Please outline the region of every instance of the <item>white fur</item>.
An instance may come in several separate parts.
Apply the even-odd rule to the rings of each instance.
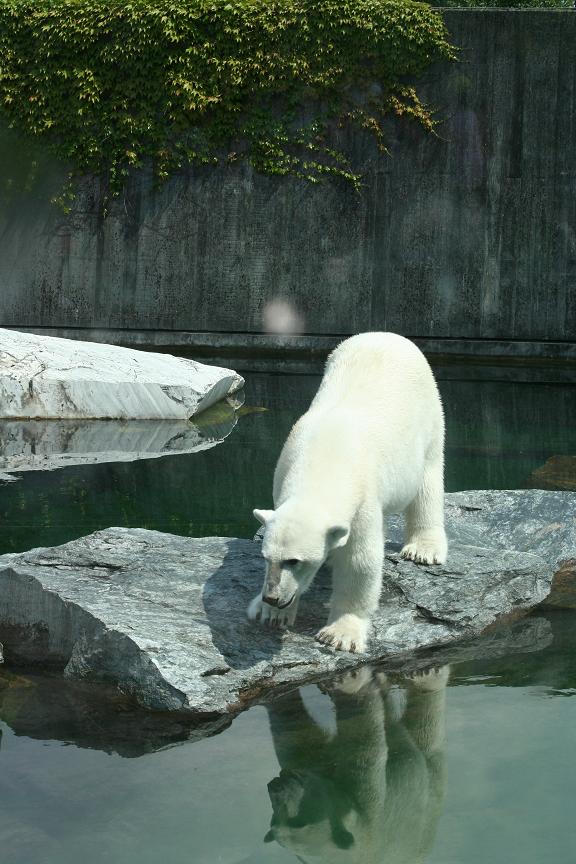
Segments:
[[[384,550],[385,515],[402,511],[406,512],[407,534],[402,556],[422,564],[444,563],[447,551],[443,509],[443,471],[444,421],[440,398],[430,367],[420,350],[409,340],[391,333],[364,333],[345,340],[329,357],[322,383],[307,413],[295,424],[285,444],[276,467],[273,491],[275,510],[254,512],[266,527],[262,549],[268,565],[263,590],[250,604],[248,615],[279,626],[294,622],[298,601],[325,560],[333,567],[333,591],[328,622],[316,636],[319,641],[343,650],[365,651],[371,615],[378,606]]]

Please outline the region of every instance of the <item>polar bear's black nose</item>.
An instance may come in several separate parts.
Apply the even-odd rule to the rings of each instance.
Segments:
[[[278,597],[270,595],[263,596],[263,601],[269,605],[276,607],[279,605],[279,601]]]

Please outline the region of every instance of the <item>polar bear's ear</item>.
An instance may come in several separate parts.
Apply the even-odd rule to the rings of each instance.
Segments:
[[[264,525],[274,516],[275,510],[266,510],[254,509],[253,512],[254,517],[262,524]]]
[[[328,544],[331,549],[339,548],[345,545],[349,536],[349,527],[344,525],[337,525],[329,529],[328,534]]]

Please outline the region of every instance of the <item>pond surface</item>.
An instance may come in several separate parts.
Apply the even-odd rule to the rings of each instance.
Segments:
[[[388,678],[377,668],[302,688],[266,706],[254,707],[234,720],[230,728],[214,737],[177,744],[179,733],[168,723],[163,735],[117,698],[105,711],[92,695],[65,693],[61,682],[0,672],[0,845],[3,864],[158,864],[264,864],[268,862],[357,862],[363,864],[572,864],[576,855],[576,612],[557,610],[544,619],[544,648],[488,660],[478,660],[443,668],[416,679]]]
[[[201,738],[181,720],[142,713],[117,693],[14,670],[0,670],[0,863],[7,864],[256,864],[303,861],[336,864],[573,864],[576,854],[576,660],[576,610],[536,612],[542,637],[518,653],[454,664],[414,679],[388,677],[378,668],[312,685],[240,715],[219,735]],[[251,537],[256,529],[251,508],[270,506],[272,473],[279,450],[293,422],[307,407],[320,381],[316,376],[247,374],[246,404],[231,421],[230,411],[206,420],[220,444],[191,454],[23,473],[16,482],[0,484],[0,553],[58,544],[111,525],[141,526],[180,534]],[[548,485],[535,471],[552,457],[576,455],[576,389],[569,385],[459,380],[440,381],[447,417],[447,490]]]
[[[71,467],[53,472],[26,471],[16,483],[0,484],[0,552],[28,550],[32,547],[56,545],[108,526],[143,527],[192,536],[253,536],[257,527],[251,509],[271,507],[272,474],[278,454],[293,423],[307,408],[320,382],[316,375],[246,374],[246,400],[234,426],[228,414],[206,418],[212,436],[228,436],[214,447],[187,455]],[[527,483],[538,487],[543,481],[530,475],[554,455],[576,455],[576,387],[571,385],[463,380],[441,380],[440,384],[447,420],[446,487],[448,491],[479,488],[520,488]],[[142,448],[140,429],[128,423],[136,438],[135,449]]]

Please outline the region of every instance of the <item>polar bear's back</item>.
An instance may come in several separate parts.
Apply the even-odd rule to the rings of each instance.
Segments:
[[[355,486],[356,493],[364,495],[368,488],[386,482],[388,490],[398,486],[396,498],[389,499],[402,509],[414,496],[420,483],[425,459],[442,458],[444,433],[443,410],[433,374],[424,356],[412,342],[396,334],[380,333],[365,333],[347,339],[330,355],[320,387],[309,409],[294,426],[285,444],[276,468],[274,483],[275,506],[304,489],[314,489],[317,496],[322,490],[328,498],[342,499],[344,488]]]
[[[372,369],[378,369],[382,364],[386,366],[395,365],[421,367],[423,362],[428,367],[427,362],[419,348],[410,340],[398,334],[385,332],[365,332],[350,337],[341,342],[331,354],[328,359],[327,368],[341,368],[350,367],[359,362],[364,364],[368,361]]]
[[[337,397],[340,403],[347,401],[355,402],[369,400],[366,406],[374,401],[384,403],[391,409],[406,405],[407,394],[429,402],[428,409],[435,403],[440,406],[436,383],[428,363],[423,354],[413,342],[395,333],[370,332],[356,335],[344,341],[333,351],[328,360],[323,380],[315,401],[317,403]]]
[[[373,332],[356,335],[342,342],[328,359],[323,380],[311,407],[309,429],[323,429],[321,437],[331,438],[335,435],[354,442],[365,452],[359,459],[368,472],[385,461],[392,471],[404,473],[411,461],[416,473],[420,472],[425,456],[443,451],[444,427],[443,410],[435,380],[426,358],[414,343],[397,334]]]

